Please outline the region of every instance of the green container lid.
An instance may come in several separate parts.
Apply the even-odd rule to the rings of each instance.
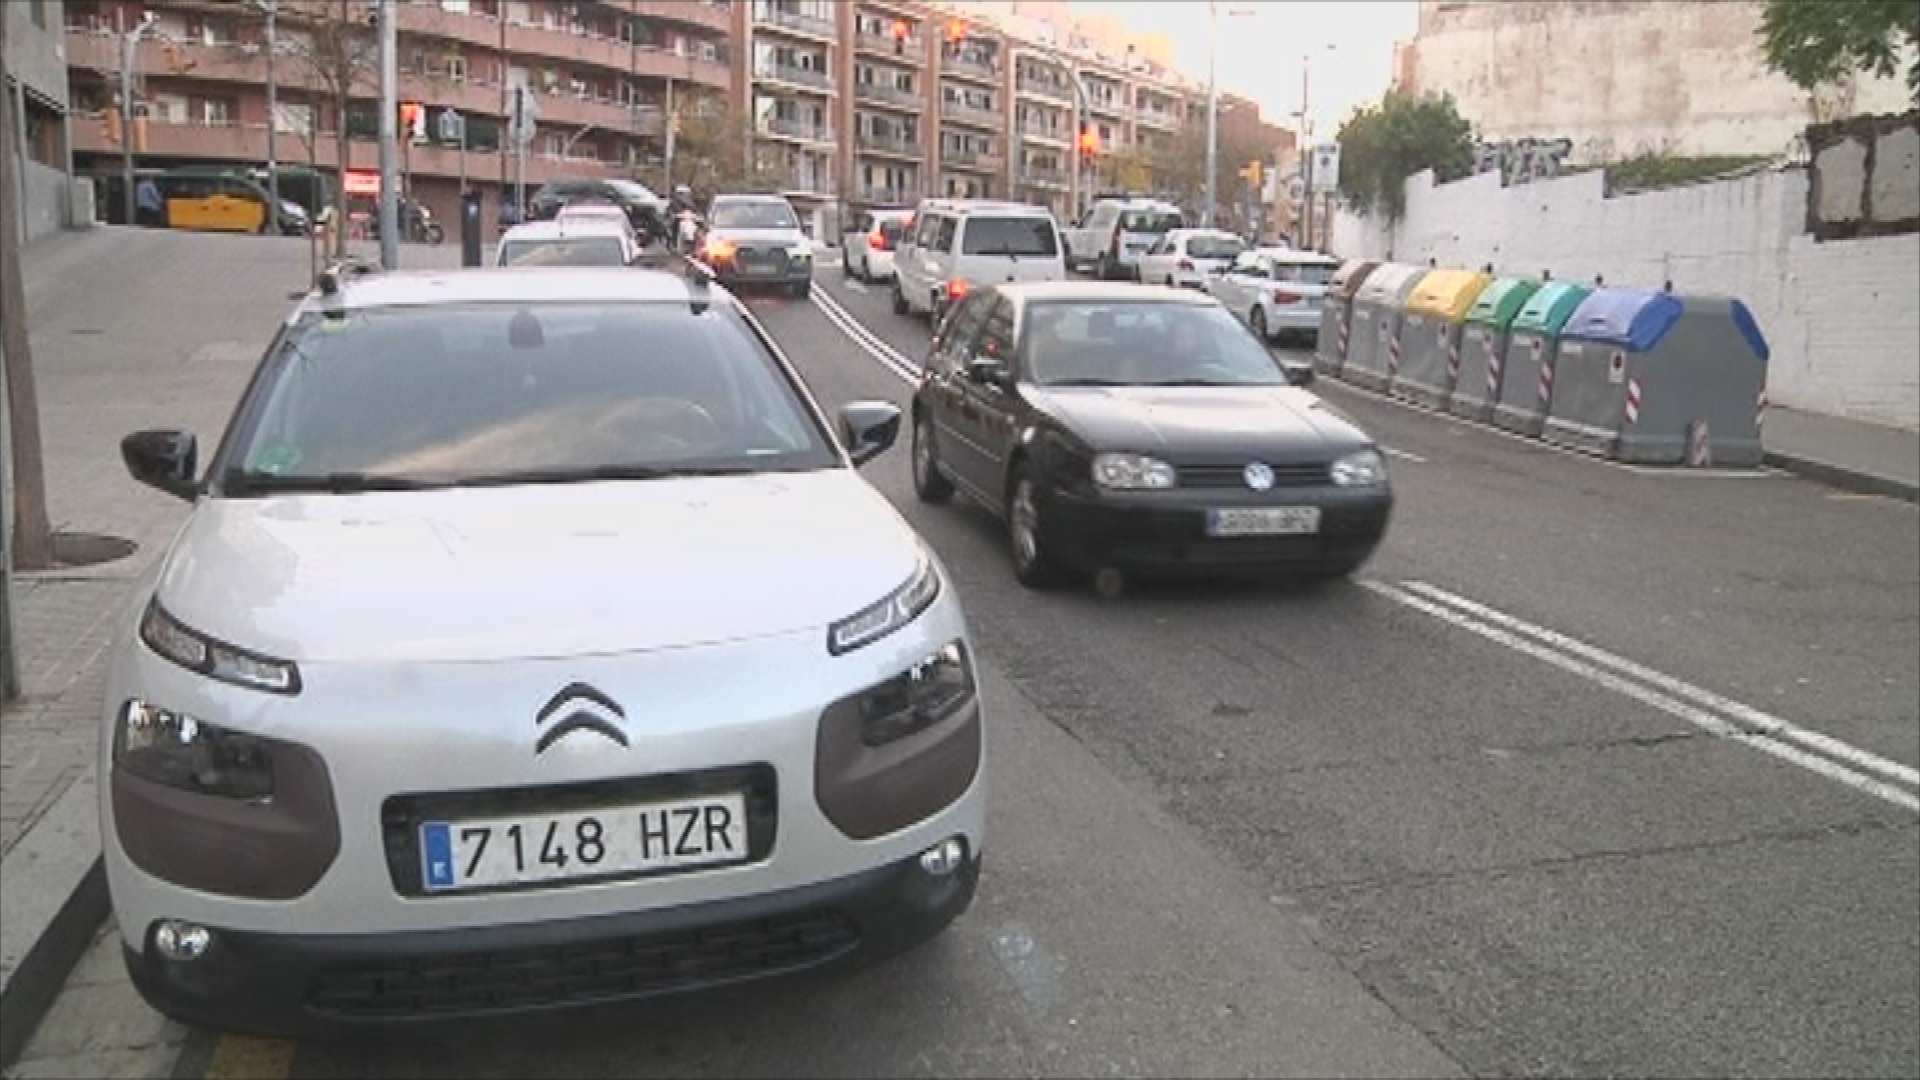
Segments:
[[[1493,280],[1482,292],[1465,317],[1465,322],[1492,326],[1498,330],[1506,330],[1541,285],[1537,282],[1516,278],[1501,277]]]
[[[1584,302],[1592,290],[1586,286],[1557,282],[1547,282],[1531,295],[1511,324],[1511,331],[1531,331],[1557,337],[1580,304]]]

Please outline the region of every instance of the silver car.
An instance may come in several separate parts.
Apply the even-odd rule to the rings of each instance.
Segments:
[[[813,247],[789,201],[778,195],[719,195],[712,201],[707,218],[707,230],[696,256],[729,286],[774,285],[802,299],[810,295],[813,267]]]

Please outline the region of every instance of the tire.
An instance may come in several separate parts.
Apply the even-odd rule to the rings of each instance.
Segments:
[[[842,279],[848,279],[855,277],[854,269],[850,259],[845,256],[843,248],[843,256],[841,261]]]
[[[1100,281],[1112,281],[1116,276],[1116,268],[1109,256],[1103,254],[1096,265],[1097,271],[1096,275]]]
[[[944,290],[937,290],[930,296],[928,316],[929,324],[936,332],[943,323],[947,314],[948,304],[945,299]]]
[[[877,280],[873,272],[869,261],[863,256],[859,277],[864,283],[871,284]]]
[[[1028,466],[1023,462],[1016,466],[1008,488],[1008,498],[1005,518],[1015,579],[1023,586],[1037,590],[1053,587],[1060,579],[1060,569],[1045,540],[1045,528],[1040,516],[1038,491]]]
[[[1270,344],[1274,340],[1269,330],[1263,308],[1256,305],[1249,314],[1249,326],[1257,338],[1264,344]]]
[[[802,281],[790,287],[792,296],[796,299],[801,300],[806,300],[810,298],[811,290],[811,281]]]
[[[912,429],[912,475],[915,494],[920,502],[936,505],[947,503],[954,495],[954,486],[937,469],[934,437],[929,424],[916,413]]]
[[[897,316],[905,316],[910,313],[908,305],[897,278],[892,291],[892,312]]]

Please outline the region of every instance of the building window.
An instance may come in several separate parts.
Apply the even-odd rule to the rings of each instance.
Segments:
[[[471,14],[471,5],[470,0],[440,0],[440,6],[445,11],[464,15]]]
[[[313,131],[314,109],[309,103],[282,103],[276,105],[273,119],[275,132],[306,135]]]
[[[149,102],[149,116],[158,122],[170,124],[186,124],[190,122],[190,100],[182,95],[161,93],[153,95]]]

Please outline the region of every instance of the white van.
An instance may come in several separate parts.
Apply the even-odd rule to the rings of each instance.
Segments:
[[[1166,233],[1185,226],[1184,216],[1176,205],[1162,200],[1144,198],[1100,199],[1090,207],[1079,225],[1069,231],[1072,269],[1092,268],[1102,280],[1139,279],[1139,258],[1157,245]]]
[[[975,285],[1036,281],[1064,281],[1068,276],[1059,228],[1051,212],[1045,207],[989,200],[924,200],[915,211],[913,228],[903,238],[894,260],[893,310],[898,314],[925,314],[938,321],[949,307]]]

